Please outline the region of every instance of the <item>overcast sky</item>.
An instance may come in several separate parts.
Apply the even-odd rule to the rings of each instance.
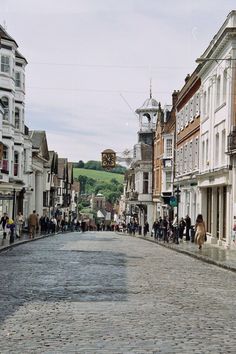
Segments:
[[[119,153],[127,149],[131,149],[137,140],[138,120],[134,112],[145,100],[149,95],[149,82],[152,77],[153,95],[162,105],[171,103],[171,95],[174,89],[181,89],[187,74],[192,72],[196,66],[195,59],[200,56],[222,24],[231,10],[236,9],[236,0],[86,0],[0,0],[0,24],[6,23],[8,33],[15,39],[19,46],[19,50],[28,60],[26,72],[26,123],[30,129],[46,130],[49,149],[57,151],[60,157],[68,157],[70,161],[100,159],[101,151],[109,147]]]

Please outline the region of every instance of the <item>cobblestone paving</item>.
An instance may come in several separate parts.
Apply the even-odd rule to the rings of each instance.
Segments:
[[[45,353],[49,354],[64,353],[200,353],[224,354],[236,352],[236,341],[235,337],[236,317],[235,274],[231,272],[172,251],[152,243],[142,240],[107,232],[103,233],[69,234],[61,235],[22,245],[2,253],[0,259],[0,353]]]

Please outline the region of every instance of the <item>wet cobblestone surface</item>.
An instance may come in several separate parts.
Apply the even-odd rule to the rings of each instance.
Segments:
[[[0,253],[0,353],[45,353],[49,354],[64,353],[221,353],[236,353],[236,341],[235,336],[236,318],[235,273],[214,266],[140,239],[117,235],[109,232],[103,232],[82,234],[76,233],[55,236],[19,246]]]

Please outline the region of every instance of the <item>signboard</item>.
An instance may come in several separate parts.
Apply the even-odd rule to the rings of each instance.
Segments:
[[[170,206],[175,207],[177,206],[177,198],[175,196],[171,196],[173,197],[170,197]]]

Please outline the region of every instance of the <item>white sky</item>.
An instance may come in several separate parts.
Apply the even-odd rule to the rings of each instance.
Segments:
[[[68,157],[71,161],[99,159],[103,150],[107,148],[120,152],[133,147],[137,140],[138,120],[132,111],[141,106],[149,94],[149,82],[152,77],[153,95],[162,105],[171,103],[171,95],[174,89],[181,89],[187,74],[192,72],[196,66],[195,59],[200,56],[231,10],[236,9],[236,2],[231,0],[79,0],[0,0],[0,24],[6,23],[8,33],[15,39],[19,46],[19,50],[28,60],[26,72],[26,123],[30,129],[46,130],[49,148],[58,152],[60,157]]]

